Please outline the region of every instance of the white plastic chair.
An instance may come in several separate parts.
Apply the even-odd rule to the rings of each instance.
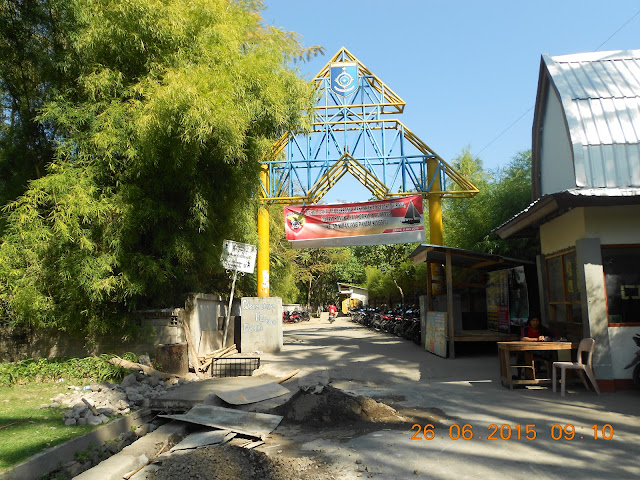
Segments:
[[[584,377],[585,372],[598,395],[600,394],[599,388],[592,368],[592,360],[595,343],[593,338],[582,339],[578,347],[576,362],[554,362],[552,379],[553,385],[553,392],[556,392],[556,368],[561,369],[561,395],[565,397],[566,374],[566,370],[577,370],[582,381],[587,389],[590,389]],[[583,353],[588,353],[587,363],[583,363]]]

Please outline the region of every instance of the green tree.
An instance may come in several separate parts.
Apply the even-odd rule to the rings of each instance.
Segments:
[[[382,274],[383,278],[387,276],[397,290],[400,296],[403,309],[405,302],[405,292],[409,285],[407,281],[409,274],[413,267],[408,260],[409,254],[416,248],[417,244],[409,244],[383,245],[356,247],[356,252],[359,257],[366,265],[374,267]],[[380,285],[384,285],[384,281],[380,284],[376,275],[372,275],[368,269],[367,282],[367,288],[377,291],[383,290]],[[373,282],[370,287],[369,281]]]
[[[56,91],[69,88],[74,74],[65,58],[69,30],[74,28],[73,8],[64,0],[32,1],[4,0],[0,6],[0,206],[25,192],[29,180],[41,177],[45,172],[45,166],[54,159],[54,143],[57,131],[55,125],[37,120],[43,106]],[[0,235],[4,223],[0,220]]]
[[[478,158],[471,155],[468,148],[465,148],[453,162],[454,168],[478,187],[479,193],[472,198],[456,199],[448,199],[443,202],[444,245],[472,250],[477,248],[477,243],[488,233],[491,220],[487,216],[487,212],[490,208],[492,181],[491,175],[484,171],[482,161]]]
[[[56,150],[42,177],[31,182],[27,191],[5,209],[8,224],[0,246],[0,306],[13,321],[91,332],[107,329],[124,331],[123,313],[142,307],[176,305],[191,291],[227,292],[229,281],[218,263],[223,239],[249,239],[255,224],[255,204],[250,198],[257,192],[258,161],[281,133],[305,126],[300,112],[309,111],[313,92],[290,66],[290,60],[305,53],[294,34],[263,26],[260,14],[261,2],[250,0],[68,0],[64,8],[70,20],[63,24],[61,63],[74,76],[71,84],[53,85],[38,108],[40,129],[49,124],[55,132]],[[36,2],[51,9],[56,19],[63,4],[42,0]]]
[[[315,290],[314,300],[319,303],[336,297],[337,291],[337,285],[330,286],[335,278],[334,264],[344,261],[349,252],[343,249],[323,248],[298,249],[294,259],[297,269],[296,276],[305,288],[307,309],[311,309],[312,299],[312,295]]]
[[[360,286],[364,285],[366,281],[366,277],[364,265],[356,255],[356,251],[357,247],[343,247],[344,253],[342,257],[335,263],[333,271],[335,276],[336,282],[340,282]]]
[[[272,296],[281,297],[285,304],[296,303],[301,292],[305,289],[299,280],[297,273],[298,269],[295,259],[299,251],[292,249],[287,241],[283,225],[283,207],[280,205],[269,205],[270,231],[270,293]]]
[[[472,157],[467,148],[461,154],[453,162],[455,168],[477,185],[480,191],[475,197],[468,199],[454,199],[446,201],[443,213],[445,244],[450,246],[528,259],[534,257],[538,251],[537,242],[533,239],[500,240],[490,235],[491,231],[527,207],[531,202],[531,151],[517,153],[505,168],[492,172],[484,171],[481,159]]]
[[[395,289],[388,275],[384,275],[376,266],[365,266],[366,280],[366,286],[369,296],[369,301],[373,304],[374,299],[384,299],[388,303],[391,293],[391,289]]]

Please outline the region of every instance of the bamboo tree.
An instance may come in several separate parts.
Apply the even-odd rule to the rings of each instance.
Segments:
[[[55,136],[55,154],[22,196],[3,209],[8,224],[0,242],[0,314],[13,320],[83,332],[107,330],[123,333],[129,325],[124,314],[139,308],[176,306],[192,291],[227,292],[228,280],[218,261],[224,238],[246,239],[255,207],[251,197],[257,193],[258,161],[282,133],[305,124],[300,112],[310,110],[313,92],[290,63],[305,53],[295,34],[264,25],[260,14],[261,2],[250,0],[73,0],[62,2],[33,0],[43,11],[49,8],[56,19],[65,14],[67,20],[55,24],[57,38],[63,38],[56,60],[70,76],[39,85],[41,93],[37,124]],[[7,24],[0,24],[0,37],[7,34]],[[24,37],[32,43],[25,50],[37,48],[33,37]]]

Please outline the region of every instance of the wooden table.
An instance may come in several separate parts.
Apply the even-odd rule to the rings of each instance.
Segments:
[[[568,342],[539,342],[511,341],[509,342],[497,342],[498,348],[501,376],[501,381],[503,386],[509,386],[512,390],[514,385],[535,385],[543,383],[549,383],[552,381],[550,377],[538,378],[535,373],[535,367],[533,361],[533,353],[539,351],[549,351],[556,352],[564,350],[577,350],[579,344]],[[532,370],[529,378],[523,379],[513,379],[511,370],[517,367],[524,368]],[[522,353],[525,359],[524,365],[511,365],[511,353]],[[548,370],[547,375],[551,376],[552,372]]]

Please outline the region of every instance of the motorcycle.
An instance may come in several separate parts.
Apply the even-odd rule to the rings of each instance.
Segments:
[[[633,382],[636,387],[640,387],[640,349],[635,353],[634,359],[624,368],[627,369],[632,367],[635,365],[632,375]],[[640,334],[636,334],[633,339],[637,346],[640,348]]]
[[[292,318],[292,316],[290,312],[285,310],[284,312],[283,310],[283,323],[297,323],[296,319],[294,318]]]

